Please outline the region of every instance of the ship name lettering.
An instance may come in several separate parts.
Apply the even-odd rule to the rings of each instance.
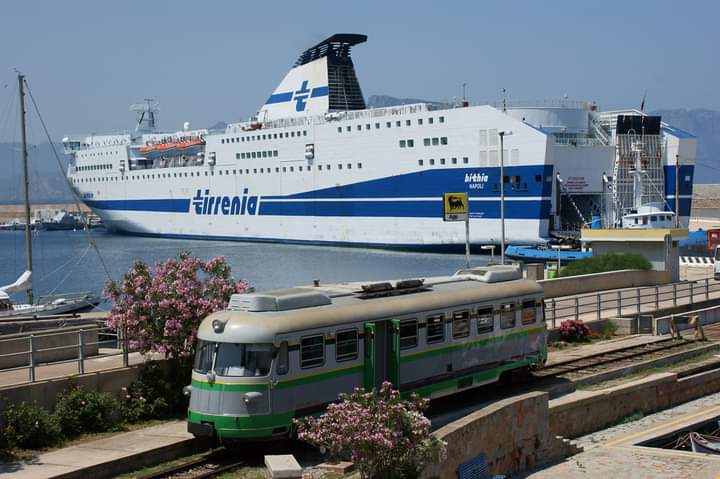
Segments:
[[[242,196],[212,196],[209,189],[202,190],[198,189],[195,196],[192,199],[192,204],[195,214],[200,215],[256,215],[258,208],[258,196],[248,194],[248,188],[244,188]]]

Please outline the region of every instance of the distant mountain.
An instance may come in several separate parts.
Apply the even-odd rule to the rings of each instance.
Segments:
[[[418,103],[427,103],[437,105],[446,105],[446,103],[419,99],[407,98],[400,98],[384,95],[370,95],[366,101],[366,106],[369,108],[377,108]]]
[[[31,203],[37,204],[44,203],[63,203],[72,201],[72,196],[65,180],[65,173],[68,162],[61,144],[55,144],[62,166],[62,172],[52,152],[51,144],[46,142],[36,145],[29,145],[28,152],[28,166]],[[2,171],[0,178],[0,204],[23,203],[24,195],[22,183],[23,174],[21,158],[21,148],[19,143],[0,143],[0,163]]]

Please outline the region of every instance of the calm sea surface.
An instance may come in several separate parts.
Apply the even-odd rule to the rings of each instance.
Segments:
[[[117,280],[128,270],[136,258],[151,263],[168,258],[185,249],[205,260],[222,254],[230,264],[234,278],[247,280],[258,290],[311,284],[313,279],[319,279],[321,283],[419,277],[449,274],[464,266],[464,255],[399,252],[369,249],[253,243],[161,239],[116,235],[101,231],[93,231],[92,235],[112,278]],[[53,292],[101,291],[108,278],[95,251],[89,245],[87,234],[83,232],[38,232],[33,236],[34,284],[36,296]],[[0,286],[11,283],[25,270],[24,236],[22,231],[0,231]],[[474,265],[486,264],[488,256],[473,255],[470,262]],[[16,295],[18,300],[25,299],[23,295]]]

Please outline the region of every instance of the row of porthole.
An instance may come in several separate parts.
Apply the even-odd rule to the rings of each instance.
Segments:
[[[395,120],[395,127],[402,127],[402,121],[400,120]],[[356,124],[356,131],[363,131],[363,125],[361,124]],[[388,121],[384,123],[386,128],[392,128],[392,121]],[[373,126],[369,123],[365,123],[365,130],[371,130]],[[346,132],[352,132],[352,125],[348,125],[344,128]],[[381,123],[379,122],[374,122],[375,129],[381,129]],[[445,122],[444,115],[437,118],[440,124]],[[412,120],[408,119],[405,122],[405,126],[412,126]],[[423,118],[417,118],[417,125],[423,125]],[[434,124],[434,118],[429,116],[428,120],[428,124]],[[337,130],[338,134],[343,132],[343,127],[338,125]]]
[[[102,182],[117,181],[121,179],[128,180],[145,180],[169,178],[171,177],[171,173],[163,174],[158,173],[156,178],[156,174],[130,175],[118,177],[72,178],[73,183]],[[218,175],[222,176],[224,171],[227,176],[233,175],[242,174],[244,169],[225,169],[227,170],[218,169]],[[267,168],[252,168],[252,174],[267,174],[272,173],[273,168],[269,167]],[[296,166],[275,167],[275,173],[295,172]],[[188,176],[188,172],[173,173],[172,177],[188,177],[201,176],[199,172],[191,172]],[[348,163],[344,164],[340,163],[336,165],[338,170],[349,170],[353,169],[353,163]],[[317,167],[317,171],[328,171],[332,170],[332,164],[327,164],[323,165],[319,164]],[[311,171],[311,166],[304,166],[300,165],[296,168],[298,172]],[[214,176],[214,171],[205,171],[205,176]],[[362,163],[359,162],[355,165],[357,169],[362,169]],[[245,168],[244,174],[251,174],[251,169]]]
[[[449,164],[455,165],[458,164],[458,160],[456,157],[452,157]],[[436,160],[433,158],[427,160],[429,166],[433,166],[436,164]],[[438,161],[440,165],[445,165],[447,163],[445,158],[440,158]],[[467,157],[462,157],[462,164],[469,164],[469,158]],[[418,159],[418,166],[424,166],[426,160],[422,159]]]
[[[270,134],[252,135],[237,137],[221,138],[221,144],[231,143],[235,143],[265,140],[269,140],[283,138],[283,132]],[[291,138],[303,136],[307,136],[307,130],[297,130],[297,135],[295,131],[288,132],[284,132],[284,138]]]

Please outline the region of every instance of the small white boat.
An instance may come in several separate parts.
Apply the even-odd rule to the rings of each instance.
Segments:
[[[66,293],[58,295],[41,296],[35,304],[14,304],[9,295],[12,293],[25,291],[31,288],[31,271],[25,271],[14,283],[0,287],[0,320],[19,317],[36,316],[48,316],[81,312],[91,310],[103,300],[92,292]]]

